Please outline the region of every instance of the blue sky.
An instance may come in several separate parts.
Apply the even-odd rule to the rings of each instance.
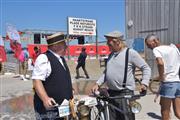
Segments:
[[[0,3],[0,34],[4,36],[6,31],[5,27],[6,23],[9,23],[15,25],[18,30],[31,29],[54,30],[66,31],[67,29],[67,17],[73,17],[82,18],[93,19],[97,20],[98,38],[102,41],[104,39],[103,35],[108,32],[115,30],[117,30],[121,31],[125,34],[125,9],[124,0],[1,0]]]

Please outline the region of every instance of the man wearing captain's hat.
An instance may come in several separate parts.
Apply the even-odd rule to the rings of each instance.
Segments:
[[[54,119],[55,119],[56,116],[56,120],[60,120],[63,118],[57,118],[58,113],[56,113],[57,111],[52,112],[54,113],[50,113],[49,114],[48,109],[50,109],[56,104],[62,105],[61,104],[65,98],[66,99],[68,100],[72,98],[72,86],[70,74],[68,67],[63,56],[65,55],[67,46],[66,47],[65,36],[63,33],[57,33],[47,37],[48,50],[45,54],[40,54],[36,60],[32,76],[33,81],[33,85],[35,89],[34,102],[34,107],[36,114],[36,118],[41,120]]]

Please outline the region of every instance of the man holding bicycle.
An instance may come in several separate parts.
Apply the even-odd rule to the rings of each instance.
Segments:
[[[159,74],[159,79],[161,82],[161,86],[159,90],[159,93],[161,97],[160,100],[161,110],[162,120],[169,120],[170,118],[171,103],[172,105],[173,103],[173,107],[175,114],[175,115],[179,120],[180,118],[180,79],[179,75],[180,65],[180,53],[178,49],[175,45],[171,44],[172,45],[160,45],[160,41],[158,37],[152,33],[145,38],[145,42],[148,48],[152,49],[153,51],[154,56],[155,56]]]
[[[146,91],[150,79],[151,73],[151,72],[150,68],[143,59],[135,50],[127,48],[124,42],[124,36],[121,32],[117,31],[113,31],[105,35],[105,37],[107,40],[107,45],[108,45],[111,52],[108,58],[106,68],[103,74],[96,83],[92,89],[93,92],[97,91],[102,84],[106,82],[108,87],[108,92],[110,96],[112,96],[133,95],[134,93],[135,88],[134,69],[136,67],[140,68],[142,72],[142,83],[140,88],[140,92],[142,91]],[[135,116],[131,111],[125,99],[117,99],[111,101],[112,104],[118,107],[124,111],[128,111],[128,114],[124,114],[119,112],[113,108],[109,107],[110,114],[110,120],[120,120],[118,119],[125,120],[135,120]]]

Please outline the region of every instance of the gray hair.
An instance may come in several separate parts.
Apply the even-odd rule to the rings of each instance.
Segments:
[[[158,35],[152,34],[150,34],[146,36],[145,41],[145,42],[151,38],[152,37],[156,38],[158,41],[159,39],[160,38],[156,36]]]

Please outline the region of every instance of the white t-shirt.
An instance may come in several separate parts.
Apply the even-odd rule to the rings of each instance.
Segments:
[[[157,58],[159,57],[162,58],[162,59],[164,63],[164,72],[165,78],[164,82],[169,82],[180,81],[179,76],[180,60],[180,53],[176,46],[172,44],[168,46],[165,45],[159,46],[153,49],[154,56]]]

